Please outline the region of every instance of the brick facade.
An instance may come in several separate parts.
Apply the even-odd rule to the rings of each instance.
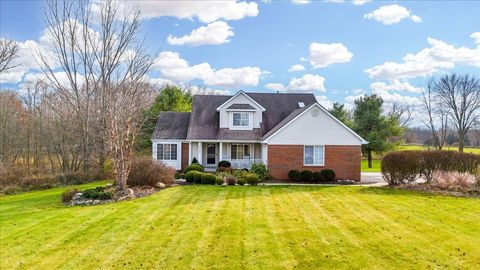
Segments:
[[[182,154],[181,161],[181,168],[182,170],[186,168],[189,164],[189,144],[187,143],[182,143],[181,146],[181,156]]]
[[[300,171],[305,170],[318,171],[325,168],[333,169],[336,173],[337,179],[349,179],[357,181],[360,181],[361,175],[361,146],[348,146],[334,145],[325,145],[325,166],[303,166],[304,150],[304,145],[268,145],[268,169],[271,175],[278,180],[288,180],[288,171],[295,169]]]

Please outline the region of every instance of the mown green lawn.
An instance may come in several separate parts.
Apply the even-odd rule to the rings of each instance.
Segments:
[[[362,159],[361,167],[361,171],[364,172],[380,172],[381,170],[380,166],[381,164],[381,160],[377,159],[372,160],[372,168],[368,168],[368,160]]]
[[[6,269],[214,269],[417,269],[436,268],[477,269],[480,264],[480,200],[474,199],[435,196],[396,190],[353,186],[294,186],[222,187],[197,185],[170,188],[148,197],[131,201],[97,206],[79,207],[66,207],[58,201],[62,188],[0,197],[0,269]]]

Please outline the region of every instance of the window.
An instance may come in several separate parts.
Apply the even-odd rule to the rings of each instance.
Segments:
[[[231,147],[231,158],[232,160],[241,159],[249,159],[250,157],[250,145],[242,144],[232,144]]]
[[[157,144],[157,160],[177,160],[177,144],[159,144],[161,143]]]
[[[234,112],[233,115],[233,126],[242,127],[248,127],[249,125],[249,113],[243,112]]]
[[[324,146],[304,146],[304,165],[312,165],[323,166],[324,164]]]

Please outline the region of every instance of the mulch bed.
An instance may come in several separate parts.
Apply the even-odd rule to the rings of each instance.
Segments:
[[[416,184],[407,184],[396,186],[392,186],[390,187],[405,190],[418,191],[425,192],[437,195],[441,195],[459,197],[473,197],[480,198],[480,186],[469,188],[456,187],[448,189],[442,188],[426,183],[418,183]]]

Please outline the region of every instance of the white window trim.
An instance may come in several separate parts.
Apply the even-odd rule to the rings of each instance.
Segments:
[[[179,157],[178,153],[179,151],[179,147],[178,143],[162,142],[164,143],[156,143],[155,148],[156,146],[156,159],[162,161],[174,162],[178,161]],[[163,145],[163,150],[165,147],[165,145],[170,145],[170,148],[174,145],[176,146],[176,159],[171,159],[171,155],[172,153],[171,148],[170,151],[170,159],[158,159],[158,147],[159,145]]]
[[[303,165],[306,166],[325,166],[325,145],[303,145]],[[322,148],[323,153],[322,154],[322,163],[320,164],[306,164],[305,161],[305,148],[308,146],[313,146],[313,147],[317,146],[321,146]],[[315,153],[315,149],[314,152],[312,153]],[[315,160],[315,158],[312,159]]]
[[[232,111],[228,113],[229,115],[229,129],[232,130],[253,130],[253,114],[252,112],[238,111]],[[249,124],[248,126],[234,126],[233,123],[233,114],[235,113],[246,113],[248,114]]]

